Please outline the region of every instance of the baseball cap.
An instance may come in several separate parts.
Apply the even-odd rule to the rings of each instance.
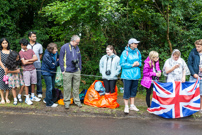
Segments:
[[[136,43],[137,44],[141,42],[139,41],[138,41],[134,38],[131,38],[128,42],[128,44]]]

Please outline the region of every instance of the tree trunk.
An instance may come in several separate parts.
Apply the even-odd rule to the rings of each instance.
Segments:
[[[171,55],[172,53],[172,46],[171,42],[169,38],[169,4],[167,7],[166,17],[167,19],[167,41],[169,45]]]

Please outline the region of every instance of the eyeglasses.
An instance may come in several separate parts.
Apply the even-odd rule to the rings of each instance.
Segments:
[[[153,59],[158,58],[160,57],[153,57]]]
[[[80,42],[73,41],[76,42],[78,45]]]
[[[138,46],[138,43],[130,43],[133,44],[137,44]]]

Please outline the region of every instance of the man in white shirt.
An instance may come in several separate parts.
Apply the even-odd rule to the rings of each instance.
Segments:
[[[37,89],[36,91],[39,98],[42,98],[42,90],[41,75],[41,61],[40,61],[42,57],[43,52],[43,48],[41,44],[37,42],[36,41],[37,37],[36,36],[36,32],[29,32],[28,35],[30,41],[27,47],[28,49],[32,49],[36,55],[38,59],[38,60],[34,62],[34,65],[37,71]]]

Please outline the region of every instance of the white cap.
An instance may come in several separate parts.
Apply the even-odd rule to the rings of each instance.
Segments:
[[[137,44],[141,42],[139,41],[138,41],[134,38],[131,38],[128,42],[128,44],[136,43]]]

